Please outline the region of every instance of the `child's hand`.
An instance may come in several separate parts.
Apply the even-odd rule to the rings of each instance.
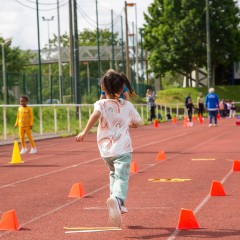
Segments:
[[[86,135],[84,132],[79,133],[76,137],[75,136],[76,141],[81,142],[83,141]]]
[[[129,127],[133,128],[137,128],[138,127],[138,123],[134,122],[131,122],[129,125]]]

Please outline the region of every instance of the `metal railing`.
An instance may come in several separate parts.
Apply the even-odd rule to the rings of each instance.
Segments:
[[[53,133],[55,134],[59,133],[59,120],[58,117],[60,109],[61,111],[61,115],[64,115],[66,117],[63,117],[67,123],[67,125],[63,133],[68,134],[72,132],[74,128],[72,122],[74,117],[75,126],[76,128],[76,120],[77,122],[77,129],[82,129],[86,123],[91,114],[93,110],[93,104],[38,104],[34,105],[28,105],[36,110],[38,114],[37,121],[39,124],[37,133],[41,136],[50,132],[44,132],[44,126],[50,122],[45,123],[45,118],[52,118],[52,125]],[[166,104],[164,105],[157,105],[156,110],[156,117],[158,118],[159,114],[164,120],[168,113],[178,116],[182,114],[184,115],[184,104]],[[0,125],[4,128],[0,132],[0,139],[7,140],[8,136],[8,125],[7,111],[11,108],[15,108],[17,113],[17,109],[20,105],[0,105],[0,112],[2,112],[2,118],[3,124]],[[146,104],[133,104],[139,113],[142,119],[142,123],[144,124],[148,122],[150,112]],[[43,111],[47,108],[52,109],[52,114],[48,114],[48,116],[43,117]],[[10,116],[15,119],[16,116]],[[63,113],[62,109],[63,110],[67,113]],[[35,120],[37,118],[34,116]],[[37,124],[35,122],[34,126]],[[36,130],[33,131],[36,133]]]

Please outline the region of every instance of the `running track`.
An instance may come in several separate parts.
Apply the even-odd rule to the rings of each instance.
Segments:
[[[240,160],[240,127],[236,126],[235,119],[221,119],[218,127],[209,128],[206,120],[201,124],[194,122],[194,127],[184,127],[180,121],[175,125],[170,122],[160,123],[158,129],[152,125],[142,126],[137,129],[130,129],[134,148],[133,160],[140,169],[137,173],[131,174],[128,198],[126,203],[129,213],[123,216],[123,225],[121,231],[112,231],[65,234],[64,226],[77,227],[108,227],[108,211],[106,207],[106,200],[109,194],[108,177],[108,171],[100,157],[96,144],[96,134],[89,134],[84,143],[77,143],[73,137],[51,139],[36,141],[38,152],[35,156],[27,154],[22,156],[23,164],[9,164],[12,155],[13,145],[0,146],[0,214],[15,209],[20,227],[20,231],[0,231],[0,240],[70,240],[81,239],[85,240],[160,239],[170,240],[177,239],[240,239],[240,172],[232,172],[232,165],[234,160]],[[192,210],[201,228],[192,230],[176,230],[181,208]],[[212,180],[221,181],[227,196],[209,197]],[[68,197],[72,185],[79,182],[83,184],[86,196],[82,198],[72,198]],[[149,182],[154,178],[168,179],[177,178],[191,180],[180,182]],[[166,160],[157,161],[156,158],[159,151],[164,151],[166,155]]]

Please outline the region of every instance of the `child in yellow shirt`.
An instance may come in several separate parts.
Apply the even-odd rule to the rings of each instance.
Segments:
[[[30,142],[31,148],[30,154],[35,154],[37,151],[34,141],[32,137],[33,117],[33,115],[32,108],[27,106],[28,100],[29,99],[25,96],[21,96],[20,101],[20,105],[21,105],[18,109],[16,122],[14,126],[15,129],[18,125],[19,127],[19,131],[20,139],[22,146],[22,148],[20,154],[25,154],[27,151],[25,139],[25,134],[26,134]]]

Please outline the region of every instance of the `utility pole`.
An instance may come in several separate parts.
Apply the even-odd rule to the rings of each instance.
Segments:
[[[96,14],[97,30],[97,38],[98,54],[98,77],[100,80],[101,76],[101,64],[100,51],[100,47],[99,36],[100,38],[99,33],[99,28],[98,24],[99,26],[98,19],[98,0],[96,0]]]
[[[77,0],[73,0],[74,18],[74,61],[75,59],[74,63],[75,81],[75,89],[76,103],[79,104],[81,103],[81,97],[80,80],[80,73],[79,56],[79,49],[78,32],[78,27],[77,20],[78,22],[77,13]]]
[[[61,37],[60,32],[60,21],[59,4],[59,0],[57,0],[57,10],[58,26],[58,57],[59,73],[59,97],[60,103],[63,103],[63,98],[62,94],[63,96],[62,85],[62,66],[61,49],[61,42],[60,35]]]
[[[74,91],[74,81],[73,77],[74,65],[74,61],[73,44],[73,35],[72,12],[72,0],[69,0],[69,33],[69,74],[71,86],[71,102],[74,103],[75,96]]]
[[[36,0],[36,4],[37,16],[37,21],[38,37],[38,80],[40,88],[40,104],[42,104],[42,77],[41,60],[41,54],[40,39],[40,35],[39,18],[39,9],[38,0]]]
[[[126,35],[126,47],[125,45],[126,49],[125,51],[126,53],[126,75],[131,83],[130,65],[129,64],[129,50],[128,35],[128,23],[127,8],[127,3],[125,0],[125,19]]]
[[[112,32],[112,68],[115,69],[114,64],[115,66],[115,64],[114,57],[115,59],[114,52],[114,34],[113,19],[113,10],[111,10],[111,18]]]
[[[54,16],[50,17],[52,18],[48,18],[42,17],[42,20],[47,22],[48,36],[48,59],[50,62],[50,31],[49,22],[54,20]],[[51,64],[49,61],[49,78],[50,88],[52,88],[52,73]],[[51,96],[51,104],[52,102],[52,94]]]
[[[208,90],[212,84],[212,80],[211,67],[211,55],[210,38],[210,31],[209,14],[209,4],[208,0],[206,0],[206,36],[207,40],[206,38],[207,46],[207,70],[208,80],[207,79],[208,86]]]

